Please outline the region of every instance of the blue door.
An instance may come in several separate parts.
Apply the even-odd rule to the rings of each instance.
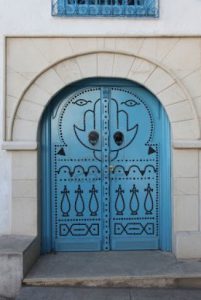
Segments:
[[[44,235],[50,235],[49,241],[43,242],[49,250],[62,251],[82,251],[156,249],[170,250],[171,245],[170,206],[170,176],[169,125],[167,117],[159,101],[148,91],[139,85],[124,81],[102,79],[84,83],[82,87],[78,86],[72,87],[57,96],[46,113],[43,132],[44,158],[45,169],[49,179],[44,193],[47,200],[43,208],[49,210],[51,217],[49,218],[46,210]]]

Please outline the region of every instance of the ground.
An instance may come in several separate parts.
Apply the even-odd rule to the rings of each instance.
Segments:
[[[46,288],[42,287],[24,287],[21,291],[19,296],[15,300],[76,300],[157,300],[161,299],[166,300],[201,300],[201,289],[123,289],[117,288],[113,289],[103,288],[58,288],[51,287]]]

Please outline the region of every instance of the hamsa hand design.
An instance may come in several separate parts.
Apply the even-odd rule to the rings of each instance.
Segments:
[[[118,155],[119,151],[129,146],[134,140],[137,134],[138,130],[138,124],[134,124],[130,126],[129,117],[128,113],[124,110],[119,108],[119,103],[115,99],[111,99],[109,108],[110,112],[110,116],[109,125],[110,130],[109,134],[110,138],[109,147],[110,145],[111,160],[115,159]],[[94,104],[93,109],[85,110],[83,118],[83,127],[78,127],[75,123],[74,128],[75,134],[80,143],[85,147],[93,151],[95,159],[101,160],[101,148],[102,144],[101,123],[101,111],[100,98]]]

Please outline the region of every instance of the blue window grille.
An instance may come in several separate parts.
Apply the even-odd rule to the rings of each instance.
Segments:
[[[85,16],[122,17],[153,17],[157,18],[159,15],[159,5],[158,0],[52,0],[52,16]]]

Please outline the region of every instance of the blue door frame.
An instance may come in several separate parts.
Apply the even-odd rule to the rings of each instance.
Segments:
[[[81,81],[65,88],[61,91],[51,100],[44,113],[41,122],[40,138],[39,167],[42,205],[41,214],[41,253],[47,253],[53,251],[69,251],[77,251],[73,248],[71,249],[68,244],[64,247],[59,243],[55,247],[55,237],[54,233],[55,215],[57,216],[57,211],[55,211],[52,202],[52,195],[55,193],[52,178],[52,173],[54,172],[53,153],[51,149],[53,146],[51,141],[54,130],[51,119],[55,117],[66,99],[78,91],[95,87],[100,90],[102,102],[103,102],[102,111],[103,120],[108,118],[107,108],[110,104],[110,111],[117,111],[125,118],[126,110],[122,113],[122,109],[117,109],[119,103],[115,103],[115,97],[121,96],[121,103],[126,103],[127,113],[134,106],[138,107],[141,102],[147,110],[147,118],[151,121],[153,116],[160,115],[161,120],[158,139],[160,142],[160,162],[156,169],[159,171],[155,174],[158,184],[157,195],[152,193],[152,188],[147,181],[144,189],[146,196],[146,205],[145,210],[147,214],[152,213],[152,198],[158,197],[159,201],[156,205],[158,212],[158,220],[154,226],[156,227],[158,239],[155,243],[153,238],[151,249],[160,249],[164,251],[171,251],[172,238],[171,197],[171,172],[170,125],[166,113],[156,97],[143,87],[137,84],[127,80],[104,78],[96,78]],[[150,246],[146,247],[146,243],[142,245],[140,240],[133,243],[136,233],[141,229],[150,234],[152,230],[149,224],[137,223],[126,223],[121,217],[121,210],[124,209],[124,203],[122,202],[124,190],[119,182],[122,178],[118,177],[121,172],[118,165],[121,160],[121,156],[112,159],[116,169],[111,171],[111,187],[112,191],[111,201],[116,212],[116,215],[111,215],[111,219],[116,219],[113,217],[119,217],[120,224],[111,221],[110,226],[116,230],[117,235],[112,237],[111,247],[108,248],[107,239],[110,239],[105,232],[103,240],[97,241],[99,247],[83,248],[83,251],[112,250],[122,250],[149,249]],[[139,191],[134,184],[131,190],[130,213],[134,215],[139,211],[138,202]],[[155,145],[150,139],[154,138],[150,135],[147,142],[148,150],[153,156],[157,153]],[[107,123],[111,128],[115,126],[112,121],[108,120],[105,124],[105,140],[108,140],[108,132],[114,130],[106,127]],[[102,148],[106,150],[105,160],[101,162],[109,169],[109,162],[107,157],[109,153],[103,139]],[[118,230],[129,234],[127,237],[118,238]],[[146,172],[146,167],[141,163],[137,166],[140,172]],[[112,155],[116,155],[118,151],[115,150],[114,136],[110,146],[114,149]],[[66,196],[68,192],[66,185],[63,190],[59,190],[61,194]],[[133,168],[125,165],[124,174]],[[133,136],[130,137],[135,139],[135,132],[138,128],[133,126]],[[107,191],[103,189],[101,192],[105,200]],[[92,186],[91,195],[95,195],[96,188]],[[134,102],[126,98],[129,92]],[[81,188],[78,186],[76,192],[80,195]],[[79,126],[75,131],[79,138]],[[150,110],[151,102],[154,108],[154,112]],[[110,183],[105,177],[105,186]],[[133,224],[135,225],[137,231],[133,232]],[[108,228],[103,228],[103,231],[108,233]],[[65,205],[64,210],[67,214],[68,209]],[[127,248],[120,246],[127,243]],[[64,147],[60,147],[62,151],[66,152]],[[124,88],[127,93],[121,94]],[[116,131],[118,140],[119,131]],[[144,124],[144,129],[146,132],[146,124]],[[154,131],[156,129],[152,128],[152,135]],[[106,215],[109,221],[110,216]],[[128,178],[124,178],[131,183]],[[105,244],[100,247],[100,243]],[[96,155],[100,152],[95,151]],[[128,154],[125,151],[124,156]],[[99,219],[103,216],[99,215]],[[129,215],[125,216],[129,219]],[[77,228],[75,223],[75,229]]]

